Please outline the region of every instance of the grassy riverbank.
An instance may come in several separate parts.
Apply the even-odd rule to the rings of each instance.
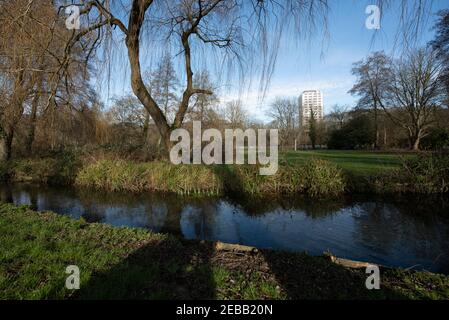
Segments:
[[[260,176],[258,166],[242,165],[174,165],[168,162],[139,162],[113,158],[88,158],[64,154],[52,158],[19,159],[0,166],[0,177],[11,182],[24,182],[70,184],[109,191],[149,192],[154,191],[204,195],[217,194],[260,195],[303,194],[311,196],[331,196],[346,193],[358,192],[371,193],[449,193],[449,154],[410,154],[404,155],[370,152],[348,151],[301,151],[281,153],[278,172],[271,176]]]
[[[449,299],[449,277],[443,275],[394,269],[381,268],[381,290],[367,290],[364,285],[366,277],[363,269],[349,269],[333,263],[328,258],[266,250],[246,251],[235,251],[217,247],[214,243],[182,240],[169,235],[155,234],[138,229],[118,228],[102,224],[89,224],[82,220],[75,220],[49,212],[38,213],[26,207],[17,207],[7,204],[0,204],[0,299],[87,299],[92,298],[211,299]],[[65,288],[66,270],[67,265],[76,265],[80,268],[81,290],[71,291]]]
[[[325,160],[339,166],[340,168],[353,175],[360,176],[368,176],[382,172],[386,172],[394,170],[400,169],[402,162],[401,160],[416,157],[416,154],[411,153],[385,152],[338,150],[308,150],[306,151],[291,151],[285,152],[280,155],[281,159],[292,165],[300,165],[313,158]]]

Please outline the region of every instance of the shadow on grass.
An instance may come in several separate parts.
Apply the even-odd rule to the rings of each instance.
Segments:
[[[362,270],[354,270],[345,268],[320,257],[312,257],[305,254],[297,254],[264,250],[243,253],[231,250],[216,250],[213,243],[201,243],[189,241],[164,241],[145,246],[132,253],[119,264],[103,272],[92,275],[90,281],[82,287],[75,298],[80,299],[173,299],[177,300],[188,299],[270,299],[274,298],[289,299],[407,299],[396,291],[383,286],[381,290],[367,290],[365,286],[366,276]],[[226,270],[224,278],[217,283],[214,274],[215,267]]]
[[[363,300],[370,299],[407,299],[407,297],[395,290],[385,286],[381,286],[381,290],[368,290],[365,285],[366,278],[370,275],[364,273],[365,269],[349,269],[333,263],[324,257],[314,257],[303,254],[293,254],[285,252],[264,251],[263,255],[269,269],[274,276],[284,292],[286,293],[287,299],[314,299],[349,300],[358,299]]]
[[[91,276],[87,284],[81,284],[81,289],[74,298],[78,299],[215,299],[215,284],[209,259],[213,253],[213,243],[199,244],[195,246],[182,244],[174,238],[173,239],[154,242],[141,247],[132,253],[118,264],[109,269]]]

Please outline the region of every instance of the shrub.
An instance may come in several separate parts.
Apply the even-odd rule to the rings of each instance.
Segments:
[[[425,193],[447,193],[449,190],[449,155],[445,153],[431,153],[427,154],[422,154],[416,157],[403,160],[403,164],[400,173],[407,184],[408,183],[414,192]]]
[[[421,146],[423,149],[430,150],[442,150],[449,147],[449,132],[447,129],[441,128],[433,128],[427,136],[423,138],[421,142]]]
[[[12,165],[11,171],[11,175],[10,179],[15,182],[27,182],[44,183],[48,183],[51,177],[55,175],[56,159],[44,158],[46,159],[23,159],[15,161]]]
[[[327,161],[318,159],[313,159],[307,162],[306,162],[304,166],[300,168],[299,173],[300,171],[301,182],[306,193],[311,196],[330,195],[337,195],[344,192],[346,184],[341,170],[335,165]]]
[[[70,153],[58,153],[58,156],[43,158],[20,159],[12,162],[7,165],[5,165],[8,169],[7,173],[8,179],[14,182],[30,182],[35,183],[64,184],[72,184],[80,166],[80,162],[74,154]]]
[[[375,139],[374,128],[372,120],[366,115],[361,115],[351,120],[347,123],[340,129],[334,130],[331,134],[328,143],[328,147],[332,149],[357,149],[364,148],[373,144]]]

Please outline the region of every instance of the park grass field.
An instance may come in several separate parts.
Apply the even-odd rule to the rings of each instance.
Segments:
[[[280,155],[280,160],[292,165],[301,164],[312,158],[327,160],[339,166],[340,168],[349,173],[358,176],[366,176],[399,168],[403,158],[411,157],[414,155],[410,153],[405,153],[362,151],[358,151],[322,150],[308,150],[306,151],[294,151],[282,152]]]

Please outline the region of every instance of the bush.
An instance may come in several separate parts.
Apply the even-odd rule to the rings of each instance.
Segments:
[[[49,158],[43,159],[23,159],[13,162],[11,170],[11,174],[10,179],[15,182],[27,182],[44,183],[48,183],[55,174],[56,160]]]
[[[404,160],[400,173],[408,184],[410,185],[415,192],[424,193],[447,193],[449,190],[449,155],[445,153],[430,153],[428,154],[422,154],[417,157]]]
[[[41,158],[19,159],[7,164],[3,164],[0,168],[0,173],[4,178],[13,182],[47,183],[51,184],[64,185],[72,184],[75,178],[81,164],[77,157],[73,153],[62,152],[52,157]]]
[[[300,174],[303,186],[307,194],[311,196],[330,195],[337,195],[343,193],[346,185],[345,180],[341,171],[337,166],[325,160],[313,159],[305,164],[300,170]]]
[[[331,134],[328,143],[328,147],[331,149],[358,149],[365,148],[371,145],[375,142],[375,135],[374,130],[373,123],[369,117],[365,115],[361,115],[351,120],[340,129],[334,130]]]
[[[423,138],[421,142],[421,146],[423,149],[430,150],[442,150],[449,147],[449,132],[447,129],[439,128],[435,128],[433,129],[432,129],[429,135]]]

